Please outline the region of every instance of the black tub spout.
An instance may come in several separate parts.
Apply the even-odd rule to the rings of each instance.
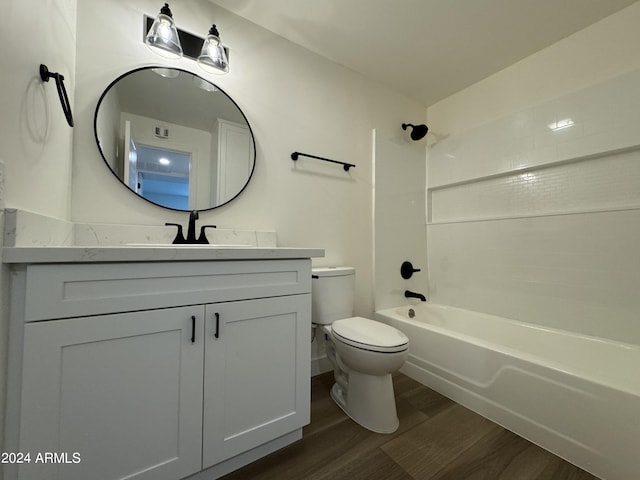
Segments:
[[[404,296],[407,298],[417,298],[424,302],[426,302],[427,301],[426,297],[422,294],[414,292],[407,290],[405,290]]]

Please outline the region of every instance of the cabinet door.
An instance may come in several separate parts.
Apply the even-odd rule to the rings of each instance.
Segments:
[[[198,306],[32,323],[25,325],[22,386],[20,452],[31,452],[31,464],[20,466],[19,479],[94,480],[133,479],[176,480],[201,469],[202,382],[204,306]],[[36,454],[47,452],[66,454],[68,463],[36,463]]]
[[[310,393],[310,294],[215,304],[206,306],[203,448],[203,469],[298,429],[309,423]]]

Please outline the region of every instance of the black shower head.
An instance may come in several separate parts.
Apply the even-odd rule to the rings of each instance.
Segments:
[[[402,124],[402,129],[405,130],[409,127],[412,127],[411,138],[415,141],[422,139],[426,135],[428,131],[427,125],[423,124],[418,125],[408,124]]]

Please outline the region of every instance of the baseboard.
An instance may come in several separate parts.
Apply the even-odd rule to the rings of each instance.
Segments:
[[[211,480],[219,478],[247,465],[296,441],[302,439],[302,428],[292,432],[246,452],[221,463],[186,478],[183,480]]]
[[[311,359],[311,376],[313,377],[333,370],[333,367],[326,355],[324,356]]]

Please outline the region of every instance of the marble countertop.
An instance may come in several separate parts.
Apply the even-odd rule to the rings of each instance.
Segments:
[[[67,263],[131,262],[192,261],[247,260],[274,259],[286,259],[320,257],[324,257],[324,249],[314,248],[266,247],[236,246],[210,246],[138,245],[134,246],[127,245],[123,246],[45,246],[23,247],[3,247],[2,252],[2,262],[6,264]]]

